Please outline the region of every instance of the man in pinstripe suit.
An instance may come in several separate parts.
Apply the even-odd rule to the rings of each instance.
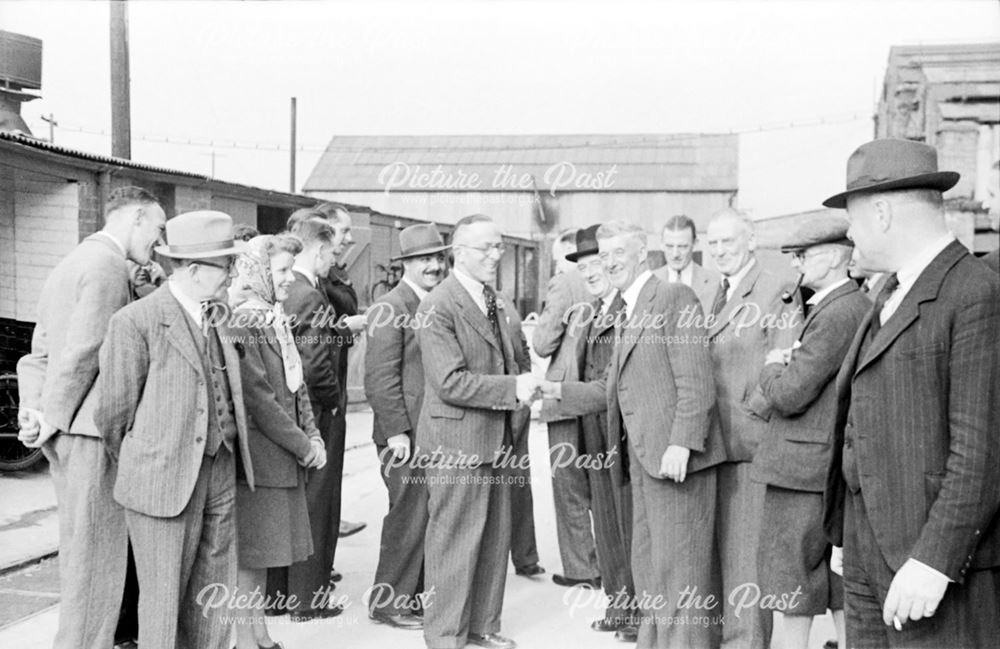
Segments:
[[[512,412],[535,398],[539,382],[528,373],[518,375],[514,336],[506,312],[510,307],[492,288],[504,248],[499,230],[489,217],[474,214],[457,222],[452,239],[455,261],[453,272],[422,301],[417,314],[423,324],[417,331],[426,380],[424,399],[418,423],[418,457],[427,459],[429,521],[425,545],[425,585],[431,594],[425,604],[425,641],[430,649],[456,649],[469,643],[494,649],[513,649],[515,642],[498,635],[511,535],[511,510],[509,476],[502,459],[513,452]]]
[[[843,545],[847,644],[852,647],[994,647],[1000,634],[1000,605],[997,588],[1000,571],[1000,530],[996,520],[1000,499],[1000,345],[1000,280],[984,265],[974,259],[946,228],[942,193],[958,182],[958,173],[937,171],[937,152],[930,146],[906,140],[876,140],[857,148],[847,163],[847,191],[826,200],[825,206],[846,209],[860,267],[889,275],[853,342],[837,380],[838,407],[833,460],[826,491],[826,526],[832,542]]]
[[[100,356],[100,399],[94,417],[109,455],[118,463],[113,497],[125,508],[125,518],[134,552],[140,588],[139,615],[139,645],[146,649],[217,649],[227,644],[229,626],[222,623],[220,609],[205,605],[235,586],[236,568],[234,516],[236,471],[238,466],[253,489],[252,465],[246,443],[246,425],[239,353],[205,308],[229,284],[234,257],[246,244],[233,241],[231,217],[218,211],[184,213],[166,222],[167,244],[156,251],[172,260],[174,268],[169,281],[147,297],[122,309],[112,318]],[[247,408],[252,410],[266,400],[247,398]]]

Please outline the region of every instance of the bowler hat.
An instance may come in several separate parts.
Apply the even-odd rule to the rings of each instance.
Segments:
[[[155,251],[162,256],[178,259],[196,259],[238,255],[248,249],[244,241],[234,241],[232,217],[222,212],[205,210],[185,213],[168,220],[166,224],[166,234],[167,244],[155,247]]]
[[[847,161],[846,190],[823,201],[825,207],[845,209],[847,197],[858,193],[920,188],[935,189],[943,192],[953,187],[959,180],[959,173],[950,171],[938,171],[937,151],[934,147],[914,141],[901,139],[879,139],[864,144],[854,151]]]
[[[412,225],[402,230],[399,235],[400,247],[400,254],[389,260],[394,261],[420,256],[431,255],[449,249],[451,245],[445,245],[435,225],[429,223]]]
[[[802,224],[781,247],[781,252],[786,253],[801,251],[820,244],[836,244],[853,247],[853,242],[847,238],[848,222],[839,216],[812,220]]]
[[[596,236],[597,231],[601,225],[598,224],[579,230],[576,235],[576,251],[565,255],[565,259],[569,261],[574,262],[580,258],[585,256],[598,254],[598,246]]]

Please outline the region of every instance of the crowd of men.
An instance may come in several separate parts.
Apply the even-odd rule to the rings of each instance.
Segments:
[[[846,191],[824,202],[847,216],[807,222],[784,241],[800,283],[793,287],[756,258],[753,222],[736,209],[723,209],[708,220],[704,248],[717,271],[693,262],[698,230],[687,216],[670,217],[659,234],[667,265],[651,271],[645,231],[627,220],[613,220],[562,235],[553,245],[557,268],[529,344],[550,362],[544,378],[534,375],[520,316],[495,284],[504,246],[500,226],[484,214],[461,218],[446,245],[434,225],[413,225],[399,234],[402,281],[360,316],[356,295],[333,264],[350,242],[350,216],[334,207],[299,211],[288,222],[297,250],[286,306],[296,349],[275,372],[302,377],[322,442],[301,450],[313,554],[267,576],[268,593],[298,593],[308,609],[289,612],[302,621],[338,615],[341,607],[308,594],[334,588],[344,450],[346,347],[366,330],[365,390],[374,414],[373,436],[389,498],[368,614],[374,622],[420,632],[431,649],[517,646],[500,633],[508,556],[518,576],[539,576],[526,446],[531,404],[540,399],[548,429],[561,571],[551,577],[560,586],[605,590],[608,607],[591,628],[645,648],[806,647],[813,617],[832,611],[840,647],[984,647],[1000,635],[1000,471],[1000,291],[995,252],[986,263],[973,257],[946,228],[942,195],[959,177],[938,169],[935,149],[909,140],[877,140],[861,146],[848,161]],[[273,398],[238,340],[202,309],[227,288],[243,250],[229,217],[217,212],[188,213],[168,220],[152,194],[129,187],[111,197],[103,230],[85,240],[56,267],[41,294],[32,352],[19,363],[22,440],[45,449],[56,485],[60,520],[61,611],[56,647],[112,647],[131,548],[137,575],[139,647],[227,647],[231,629],[195,600],[205,587],[236,584],[236,481],[253,488],[263,460],[248,451],[254,431],[267,428]],[[147,272],[154,248],[169,267],[169,279]],[[277,646],[265,634],[249,640],[260,647]],[[163,281],[152,293],[136,287]]]

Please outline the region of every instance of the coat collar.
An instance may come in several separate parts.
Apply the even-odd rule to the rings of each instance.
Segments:
[[[762,272],[760,261],[755,259],[750,268],[738,284],[732,297],[727,302],[707,332],[710,337],[714,336],[726,327],[740,308],[746,303],[746,299],[753,290]],[[721,280],[717,290],[721,290]]]
[[[640,331],[636,328],[632,328],[633,324],[640,322],[644,315],[650,313],[649,306],[655,296],[656,290],[661,281],[657,277],[650,276],[643,285],[638,295],[631,317],[626,321],[621,333],[623,340],[621,341],[620,368],[623,367],[640,336]]]
[[[807,329],[815,318],[817,314],[825,309],[836,300],[860,290],[857,285],[853,280],[849,280],[823,297],[820,302],[812,306],[806,319],[803,328],[803,332]]]

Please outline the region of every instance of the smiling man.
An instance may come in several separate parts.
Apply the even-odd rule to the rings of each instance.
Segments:
[[[695,292],[705,311],[710,309],[719,281],[718,273],[695,262],[693,256],[697,235],[695,224],[690,218],[684,215],[677,215],[668,219],[661,232],[661,246],[666,259],[666,264],[652,273],[664,282],[680,282],[692,288]]]
[[[417,423],[423,400],[425,377],[415,329],[420,323],[414,319],[421,300],[440,283],[446,270],[445,251],[449,249],[433,224],[417,224],[402,230],[399,235],[400,253],[393,261],[401,260],[404,270],[402,279],[396,287],[371,306],[365,358],[365,391],[373,413],[373,437],[389,499],[389,510],[383,521],[379,558],[370,603],[370,617],[377,622],[404,629],[422,629],[421,608],[416,598],[423,587],[424,559],[424,539],[428,522],[427,491],[423,469],[409,462],[417,442]]]
[[[597,232],[599,256],[612,286],[618,289],[623,300],[625,321],[616,333],[616,342],[605,379],[588,383],[565,383],[545,395],[563,399],[569,411],[581,413],[606,398],[608,414],[608,439],[627,451],[633,505],[632,572],[641,615],[638,636],[639,648],[707,647],[714,634],[709,624],[692,621],[676,622],[692,613],[680,604],[684,590],[709,593],[716,503],[716,466],[726,459],[720,432],[712,416],[714,391],[709,353],[701,323],[701,308],[692,289],[680,283],[665,283],[652,276],[646,264],[645,232],[638,226],[615,221],[601,225]],[[695,313],[694,324],[686,326],[679,324],[683,313]],[[662,606],[654,604],[657,597],[665,599]]]

